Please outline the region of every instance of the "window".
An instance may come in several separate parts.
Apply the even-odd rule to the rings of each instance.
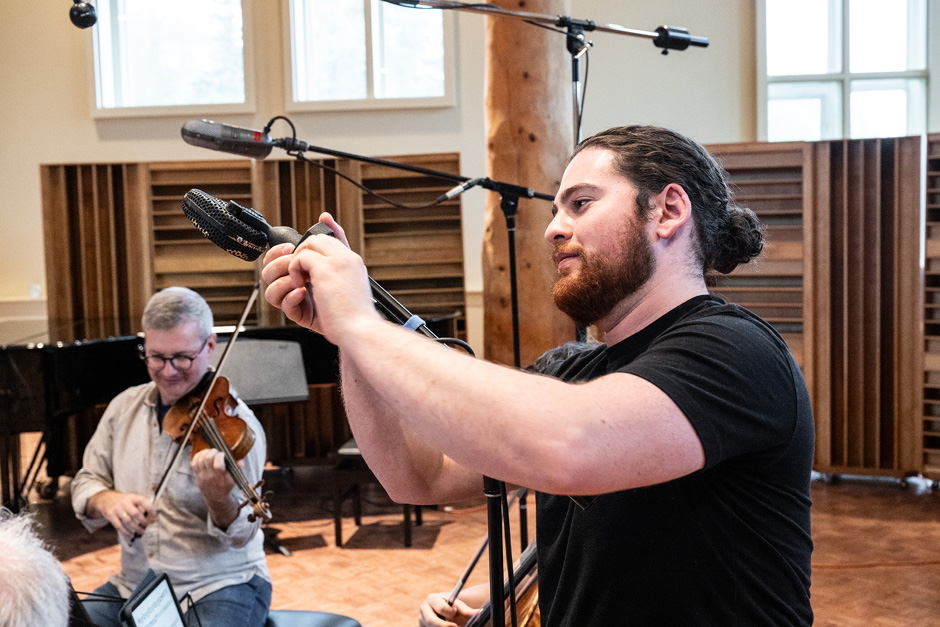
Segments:
[[[449,14],[442,10],[401,6],[380,0],[289,0],[289,18],[291,79],[287,96],[288,110],[451,106],[453,102],[451,83],[452,76],[451,23]]]
[[[758,8],[759,135],[761,139],[775,141],[904,136],[925,133],[928,129],[928,76],[937,60],[928,61],[928,0],[759,0]]]
[[[159,2],[143,2],[139,0],[100,0],[96,5],[98,20],[94,33],[95,114],[100,117],[166,114],[248,112],[252,108],[242,0],[163,0]]]

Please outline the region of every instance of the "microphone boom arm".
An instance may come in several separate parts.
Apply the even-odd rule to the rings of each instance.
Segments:
[[[311,152],[407,171],[457,183],[465,183],[473,181],[477,181],[476,185],[492,191],[507,194],[512,194],[522,198],[536,198],[553,202],[554,196],[537,192],[533,189],[492,180],[488,178],[473,179],[464,176],[383,159],[316,146],[307,143],[293,138],[279,138],[271,141],[275,146],[283,149],[290,154],[294,153]]]
[[[421,7],[456,10],[520,19],[530,22],[559,27],[577,27],[585,31],[596,31],[652,39],[655,46],[663,48],[665,53],[669,50],[683,50],[690,46],[706,47],[710,44],[708,38],[690,36],[687,29],[679,27],[662,26],[653,31],[647,31],[629,28],[615,24],[598,24],[591,20],[585,20],[562,16],[556,16],[519,11],[511,11],[493,4],[468,4],[451,0],[383,0],[400,6]]]

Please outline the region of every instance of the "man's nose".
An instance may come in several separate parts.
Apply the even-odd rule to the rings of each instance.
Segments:
[[[563,216],[562,212],[558,212],[552,219],[545,231],[544,236],[547,241],[554,245],[564,241],[570,238],[570,229],[568,224]]]

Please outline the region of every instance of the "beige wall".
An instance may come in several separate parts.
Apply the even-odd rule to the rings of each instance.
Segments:
[[[91,31],[74,28],[67,17],[69,1],[16,2],[4,0],[4,19],[0,21],[0,229],[4,243],[0,251],[0,301],[18,301],[45,294],[39,175],[40,163],[159,160],[198,160],[218,158],[222,154],[190,147],[179,139],[179,128],[189,116],[95,121],[90,114],[89,43]],[[587,34],[595,43],[590,56],[584,135],[623,123],[650,123],[674,127],[704,142],[748,141],[756,138],[754,58],[754,9],[751,0],[713,0],[708,2],[572,0],[572,16],[651,32],[661,24],[679,25],[711,40],[711,47],[661,55],[648,39],[596,32]],[[301,139],[326,148],[372,155],[446,151],[460,152],[464,176],[485,175],[484,82],[484,16],[466,13],[457,15],[457,107],[442,110],[290,114]],[[253,0],[252,9],[256,55],[257,114],[211,117],[228,123],[257,128],[284,111],[281,1]],[[483,190],[472,190],[463,197],[468,292],[482,290],[480,263],[483,222]],[[520,34],[533,27],[519,22]]]

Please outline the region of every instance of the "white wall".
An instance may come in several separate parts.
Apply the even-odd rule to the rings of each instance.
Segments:
[[[0,20],[0,234],[0,302],[23,300],[45,295],[39,164],[47,163],[214,159],[224,155],[188,146],[179,138],[179,128],[188,117],[106,120],[91,118],[88,44],[92,31],[76,29],[68,19],[69,0],[3,1],[4,20]],[[584,134],[625,123],[650,123],[674,127],[704,142],[750,141],[756,137],[754,57],[754,8],[750,0],[712,0],[708,2],[572,0],[571,16],[650,32],[662,24],[683,26],[711,40],[711,47],[661,55],[649,39],[595,32],[587,35],[595,44],[590,55]],[[290,114],[301,139],[326,148],[372,155],[459,151],[464,176],[485,175],[484,74],[484,16],[465,13],[457,15],[458,105],[445,110]],[[284,114],[281,1],[255,0],[252,7],[256,53],[257,111],[254,115],[212,116],[227,123],[258,128],[275,115]],[[482,290],[480,261],[483,232],[483,190],[473,190],[463,196],[468,292]],[[521,37],[532,27],[518,21]]]

